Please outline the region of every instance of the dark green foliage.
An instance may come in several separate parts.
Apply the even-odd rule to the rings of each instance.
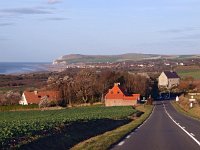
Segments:
[[[99,106],[96,106],[92,107],[83,107],[67,109],[59,110],[36,111],[32,111],[10,112],[0,112],[0,148],[6,146],[4,145],[8,145],[10,140],[13,139],[18,139],[22,137],[29,136],[37,135],[37,133],[51,130],[62,125],[68,124],[72,122],[79,121],[86,121],[98,119],[119,119],[126,118],[130,115],[136,112],[136,110],[131,107],[109,107]]]

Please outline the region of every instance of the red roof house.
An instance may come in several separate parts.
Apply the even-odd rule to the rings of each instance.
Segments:
[[[39,103],[43,97],[47,97],[49,100],[56,101],[60,100],[60,96],[59,91],[35,91],[31,92],[27,91],[24,91],[23,95],[22,93],[22,98],[20,102],[18,103],[22,105],[35,104],[39,104]]]
[[[130,95],[128,94],[121,88],[119,83],[115,83],[113,88],[108,90],[110,91],[106,94],[105,99],[105,105],[108,106],[132,106],[136,104],[137,104],[137,100],[141,99],[140,98],[140,94],[134,94]]]

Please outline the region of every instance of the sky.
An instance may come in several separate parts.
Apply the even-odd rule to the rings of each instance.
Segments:
[[[162,54],[200,54],[200,0],[0,0],[0,62],[50,62],[62,55],[73,54],[86,54],[95,55],[93,54],[103,55],[107,54],[111,55],[129,53]]]

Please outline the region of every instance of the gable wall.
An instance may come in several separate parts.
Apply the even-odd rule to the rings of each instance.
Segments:
[[[165,76],[164,72],[162,72],[158,79],[158,85],[161,86],[168,86],[168,79],[166,75]]]

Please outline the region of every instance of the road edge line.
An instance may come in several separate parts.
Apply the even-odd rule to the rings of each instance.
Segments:
[[[200,141],[199,141],[186,130],[178,123],[175,121],[167,111],[164,103],[163,104],[165,111],[165,112],[172,121],[180,128],[192,139],[200,146]]]

